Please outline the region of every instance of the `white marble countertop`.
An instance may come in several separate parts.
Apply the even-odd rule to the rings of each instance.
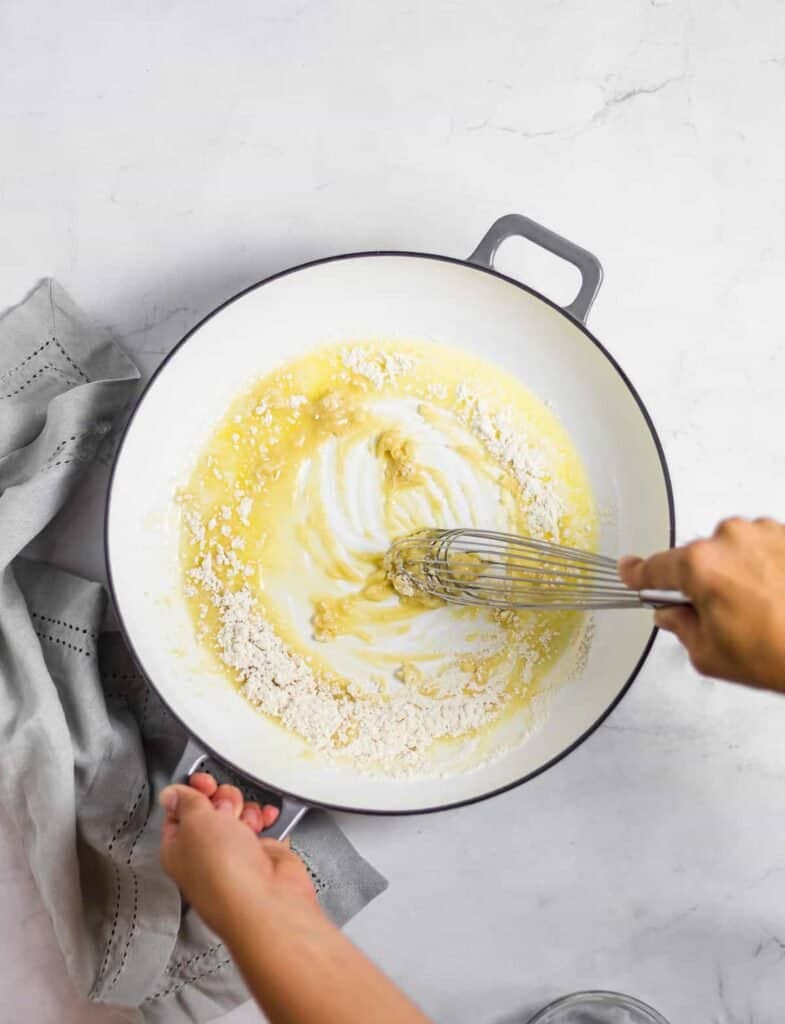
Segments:
[[[466,256],[495,217],[509,211],[524,212],[596,252],[607,276],[589,324],[630,373],[661,433],[673,473],[680,538],[708,530],[723,513],[785,514],[783,280],[785,276],[785,6],[772,0],[606,0],[600,5],[568,0],[406,3],[132,0],[124,5],[7,0],[0,13],[0,308],[17,302],[39,277],[52,273],[148,372],[179,337],[217,303],[268,273],[316,256],[356,249],[407,248]],[[355,844],[390,878],[390,889],[351,924],[348,932],[440,1021],[467,1024],[505,1019],[511,1024],[558,994],[583,987],[617,987],[651,1002],[676,1024],[779,1024],[785,1016],[785,700],[697,679],[673,642],[661,637],[638,682],[607,723],[563,763],[521,789],[461,811],[405,820],[342,819]],[[13,834],[0,843],[0,1018],[41,1024],[118,1021],[115,1011],[83,1006],[71,991]],[[95,478],[67,512],[61,543],[39,545],[45,556],[88,575],[102,575],[99,514],[104,479]],[[509,243],[502,267],[562,299],[565,278],[524,246]],[[260,1019],[248,1006],[225,1018],[237,1024]]]

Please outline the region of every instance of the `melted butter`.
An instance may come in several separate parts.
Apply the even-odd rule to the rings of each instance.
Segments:
[[[454,606],[447,608],[426,597],[397,595],[382,572],[382,559],[392,539],[426,528],[475,525],[528,534],[526,503],[512,471],[492,458],[457,415],[463,381],[494,410],[503,409],[543,447],[552,479],[558,483],[564,508],[558,540],[590,548],[596,543],[596,516],[585,471],[565,431],[550,411],[517,381],[471,355],[430,344],[396,344],[392,349],[412,356],[413,368],[378,388],[342,363],[343,345],[317,350],[261,380],[235,401],[196,464],[186,492],[207,525],[208,545],[233,549],[252,575],[236,570],[228,559],[215,570],[229,589],[251,586],[261,611],[290,648],[306,657],[315,670],[346,693],[349,678],[365,680],[370,691],[383,694],[389,687],[404,686],[436,699],[443,694],[450,664],[465,675],[464,692],[472,694],[504,678],[508,714],[529,702],[582,625],[577,613],[501,613]],[[216,614],[198,594],[188,599],[194,621],[207,644],[215,647]],[[198,545],[183,530],[182,558],[185,571],[195,565],[199,556]],[[472,579],[478,570],[471,558],[457,569]],[[243,497],[252,500],[251,511],[241,517],[238,510]]]

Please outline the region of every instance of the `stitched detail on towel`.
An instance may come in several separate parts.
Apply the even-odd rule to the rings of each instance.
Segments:
[[[113,862],[114,879],[115,883],[114,896],[114,910],[112,918],[112,924],[109,936],[106,945],[103,959],[90,995],[92,997],[97,993],[98,987],[101,980],[107,967],[114,938],[116,933],[119,916],[121,893],[121,877],[119,869]]]
[[[208,947],[202,952],[182,960],[173,961],[166,967],[165,972],[168,975],[173,975],[182,969],[199,962],[210,956],[224,949],[224,945],[221,941],[216,943]]]
[[[69,465],[76,462],[84,464],[88,459],[81,457],[72,458],[61,460],[47,465],[44,469],[52,469],[56,467]]]
[[[147,784],[146,782],[141,785],[133,804],[126,817],[120,824],[115,831],[107,847],[107,852],[111,854],[115,844],[121,834],[133,818],[138,808],[141,801],[147,790]]]
[[[291,846],[303,862],[313,885],[315,891],[318,897],[327,887],[327,884],[315,870],[307,857],[293,840]]]
[[[60,638],[35,630],[36,634],[40,639],[63,646],[77,653],[82,654],[87,657],[93,657],[95,652],[90,650],[85,649]]]
[[[202,978],[213,974],[223,969],[232,963],[231,959],[225,959],[217,964],[213,967],[200,972],[189,978],[182,980],[154,993],[145,999],[143,1003],[147,1003],[159,998],[165,997],[178,992]]]
[[[107,968],[116,931],[119,917],[122,883],[120,870],[116,863],[112,860],[115,881],[114,902],[114,909],[112,917],[112,927],[105,948],[104,956],[95,981],[92,992],[97,992],[98,986]],[[114,845],[135,814],[143,797],[147,790],[147,783],[143,783],[139,790],[132,806],[126,817],[117,827],[107,847],[107,852],[111,855]]]
[[[143,729],[146,721],[150,697],[150,691],[149,687],[146,687],[144,693],[140,722],[140,729]]]
[[[95,457],[106,436],[110,431],[110,425],[105,421],[99,421],[90,429],[64,439],[59,443],[48,457],[43,469],[44,471],[63,465],[67,465],[75,461],[80,462],[92,461]],[[68,445],[73,445],[73,450],[69,452],[65,450]]]
[[[0,382],[4,382],[20,370],[32,360],[46,350],[52,342],[53,338],[49,338],[40,345],[32,352],[18,363],[0,376]]]
[[[57,445],[49,457],[48,461],[52,461],[66,446],[70,442],[75,441],[78,435],[71,435],[70,437],[63,440]]]
[[[106,989],[106,993],[110,992],[118,980],[124,968],[127,961],[131,945],[136,933],[139,898],[139,882],[137,873],[131,868],[133,891],[133,905],[132,916],[124,948],[121,957],[120,962],[113,976]],[[130,855],[127,864],[130,867]]]
[[[71,376],[51,363],[45,363],[27,379],[13,391],[0,395],[0,399],[6,399],[17,396],[46,371],[50,370],[57,375],[70,384],[76,383]]]
[[[32,352],[13,367],[6,371],[0,378],[0,382],[5,381],[18,372],[32,360],[43,353],[53,344],[65,360],[77,373],[85,382],[89,382],[89,377],[79,365],[74,361],[61,343],[54,337],[50,337]]]
[[[32,617],[48,623],[66,628],[82,634],[93,640],[98,640],[97,633],[92,632],[87,629],[65,621],[47,616],[33,611],[31,613]]]
[[[138,673],[103,673],[105,697],[115,704],[125,708],[132,714],[144,737],[146,728],[157,706],[149,687]],[[122,685],[127,683],[135,684],[144,683],[141,687],[137,685]]]
[[[136,834],[127,856],[125,863],[132,873],[132,897],[133,905],[131,921],[120,962],[106,990],[107,994],[112,989],[118,980],[126,964],[131,947],[137,931],[140,885],[138,873],[131,866],[134,853],[150,819],[150,811]],[[145,698],[145,711],[147,702]],[[147,791],[145,786],[142,791]]]
[[[85,382],[89,382],[90,379],[86,373],[72,358],[65,348],[59,341],[58,339],[53,337],[51,341],[56,347],[62,356],[66,361],[78,374]]]

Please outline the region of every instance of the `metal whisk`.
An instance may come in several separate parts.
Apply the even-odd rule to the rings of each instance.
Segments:
[[[652,607],[691,603],[681,592],[666,590],[631,590],[619,578],[616,561],[609,557],[539,540],[492,531],[468,529],[422,531],[396,541],[389,551],[386,562],[389,577],[399,592],[410,596],[419,592],[434,596],[450,603],[505,609],[595,610]]]

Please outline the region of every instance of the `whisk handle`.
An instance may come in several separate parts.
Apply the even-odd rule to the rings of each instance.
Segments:
[[[647,607],[655,608],[679,605],[683,606],[691,604],[691,600],[679,591],[667,590],[646,589],[639,591],[639,596],[642,604]]]

